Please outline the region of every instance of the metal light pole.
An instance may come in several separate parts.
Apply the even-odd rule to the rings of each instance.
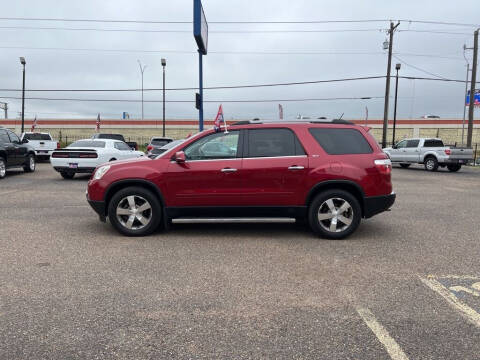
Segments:
[[[398,86],[398,72],[400,69],[402,64],[398,63],[396,65],[396,83],[395,94],[394,113],[393,131],[392,140],[392,147],[395,143],[395,138],[396,124],[397,110],[397,106]]]
[[[161,62],[163,69],[163,135],[161,136],[165,137],[165,75],[166,59],[162,58],[161,61]]]
[[[3,109],[4,111],[4,118],[7,119],[8,119],[8,103],[4,102],[0,102],[0,109]]]
[[[465,128],[466,112],[466,97],[468,93],[468,78],[470,70],[470,65],[465,55],[465,51],[468,49],[464,43],[463,50],[463,55],[465,60],[467,64],[467,68],[465,86],[465,96],[463,102],[463,112],[462,131],[462,146],[464,143],[464,132]]]
[[[474,32],[473,60],[472,63],[472,69],[470,98],[469,113],[467,133],[467,147],[471,147],[472,145],[473,126],[474,114],[474,100],[476,83],[476,79],[478,58],[478,40],[479,32],[480,28]]]
[[[143,67],[140,61],[141,60],[137,60],[138,63],[140,68],[141,74],[142,81],[141,79],[142,89],[141,91],[142,95],[142,120],[144,120],[144,76],[143,78],[145,69],[148,66],[144,65]]]
[[[26,62],[24,57],[20,57],[20,62],[23,66],[23,78],[22,97],[22,109],[21,118],[22,122],[21,127],[21,133],[25,132],[24,131],[24,116],[25,98],[25,68]]]

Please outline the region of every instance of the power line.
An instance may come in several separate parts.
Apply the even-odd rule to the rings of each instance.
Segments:
[[[440,79],[446,80],[447,78],[444,77],[433,73],[418,67],[410,64],[406,62],[400,58],[396,55],[393,55],[395,58],[404,64],[417,70],[427,74],[430,75],[434,76]]]
[[[421,30],[411,29],[407,29],[403,30],[401,29],[397,31],[400,32],[407,32],[422,33],[441,34],[460,35],[464,36],[467,35],[472,35],[471,33],[467,33],[453,32],[438,30]]]
[[[236,89],[245,88],[254,88],[267,87],[286,86],[315,84],[350,81],[369,80],[385,78],[385,76],[368,76],[364,77],[360,77],[344,78],[324,80],[303,81],[295,82],[274,83],[264,84],[237,85],[225,86],[204,87],[204,90]],[[141,91],[142,89],[134,88],[136,89],[27,89],[28,92],[132,92]],[[192,87],[187,88],[166,88],[165,91],[187,91],[198,90],[198,88]],[[163,88],[150,88],[148,89],[143,89],[143,91],[163,91]],[[23,91],[20,89],[0,89],[0,91],[5,91],[9,92],[16,91]]]

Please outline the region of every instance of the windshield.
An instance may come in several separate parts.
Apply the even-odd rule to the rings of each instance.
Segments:
[[[81,141],[77,141],[68,146],[68,148],[74,148],[72,147],[81,148],[105,148],[105,142],[103,141],[95,141],[83,140],[79,140]]]
[[[52,140],[50,135],[49,134],[33,133],[27,133],[24,135],[24,139],[31,140],[41,140],[50,141]]]

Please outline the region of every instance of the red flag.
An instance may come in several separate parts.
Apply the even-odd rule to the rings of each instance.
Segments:
[[[32,123],[31,132],[35,132],[34,131],[37,125],[37,118],[36,115]]]
[[[99,132],[100,128],[100,114],[98,114],[96,124],[96,131]]]
[[[217,133],[218,132],[221,130],[221,122],[223,121],[226,128],[226,124],[224,118],[222,105],[220,105],[219,108],[217,115],[215,119],[214,125],[214,129]]]
[[[279,106],[279,119],[282,120],[283,120],[284,116],[283,111],[283,107],[280,103],[278,106]]]

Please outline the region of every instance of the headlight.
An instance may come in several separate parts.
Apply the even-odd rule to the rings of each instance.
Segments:
[[[101,179],[104,175],[110,168],[110,165],[106,165],[101,167],[95,172],[94,179],[97,180]]]

